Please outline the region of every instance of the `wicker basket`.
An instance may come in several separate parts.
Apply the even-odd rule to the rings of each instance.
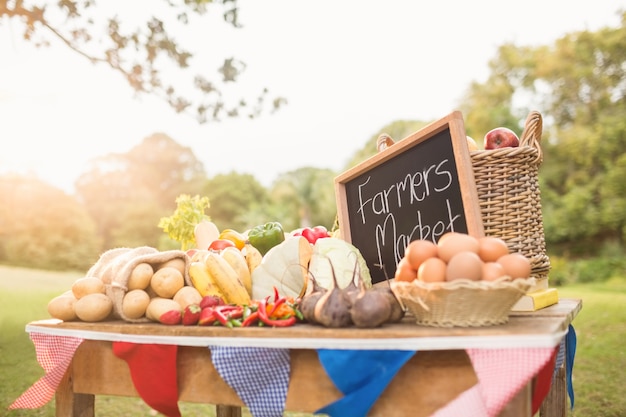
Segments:
[[[480,206],[485,235],[501,237],[507,244],[511,252],[520,252],[531,260],[532,276],[538,279],[547,278],[550,267],[550,263],[546,251],[538,176],[538,170],[544,157],[540,145],[542,130],[542,118],[540,113],[533,111],[527,117],[525,127],[520,139],[520,147],[472,151],[471,157]]]
[[[510,310],[513,306],[535,282],[535,278],[511,280],[505,277],[494,281],[474,281],[462,279],[449,282],[435,283],[426,283],[416,280],[409,282],[392,282],[391,286],[394,293],[410,314],[414,316],[416,324],[435,327],[481,327],[502,324],[508,322]]]

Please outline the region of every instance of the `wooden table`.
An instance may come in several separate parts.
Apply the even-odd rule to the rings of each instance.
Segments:
[[[63,336],[79,337],[86,340],[78,347],[68,371],[56,394],[56,417],[93,417],[95,395],[137,396],[126,362],[113,355],[112,341],[178,345],[178,379],[180,401],[217,404],[218,417],[239,416],[244,405],[233,389],[221,379],[212,364],[209,345],[290,348],[291,374],[285,410],[311,413],[343,396],[327,376],[317,357],[316,349],[414,350],[418,351],[399,372],[371,409],[371,416],[399,416],[426,417],[478,382],[465,348],[555,348],[567,333],[568,327],[583,306],[581,300],[562,299],[558,304],[532,313],[512,313],[508,324],[478,328],[433,328],[414,325],[407,317],[403,322],[378,329],[330,329],[303,324],[288,328],[235,328],[188,326],[165,326],[157,324],[132,324],[120,322],[85,323],[79,322],[55,323],[41,321],[27,324],[26,331]],[[510,417],[530,417],[532,387],[529,383],[499,415]],[[565,389],[562,383],[555,395],[558,401],[567,402]]]

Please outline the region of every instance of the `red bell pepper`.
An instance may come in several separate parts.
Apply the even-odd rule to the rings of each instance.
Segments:
[[[314,227],[308,227],[304,228],[300,231],[295,233],[296,236],[300,235],[306,238],[309,243],[314,244],[318,239],[323,238],[330,237],[328,230],[323,226],[319,225]]]

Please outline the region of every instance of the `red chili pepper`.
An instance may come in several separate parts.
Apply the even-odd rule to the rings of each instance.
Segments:
[[[243,312],[244,312],[243,306],[235,305],[227,305],[223,306],[219,306],[215,308],[218,311],[223,314],[228,318],[240,318],[243,316]]]
[[[269,309],[268,314],[271,318],[274,314],[280,306],[285,304],[287,300],[283,297],[276,300],[275,302],[268,305]]]
[[[258,310],[253,312],[252,312],[243,320],[242,325],[244,327],[248,327],[256,323],[258,323],[257,322],[259,318],[259,314]]]
[[[269,326],[276,327],[288,327],[293,326],[296,322],[297,320],[295,316],[291,316],[291,317],[284,319],[278,319],[274,320],[267,318],[264,320],[261,316],[261,320],[264,322],[263,323]]]
[[[267,300],[264,299],[259,302],[259,307],[257,311],[259,312],[259,320],[266,325],[274,327],[286,327],[291,326],[295,324],[297,320],[295,316],[290,317],[285,319],[272,319],[268,316],[267,307]]]
[[[207,307],[202,309],[198,323],[199,325],[206,326],[214,324],[216,322],[217,318],[215,314],[215,310],[211,307]]]
[[[232,326],[229,322],[229,320],[227,316],[221,311],[217,310],[215,310],[215,316],[217,319],[223,326],[232,327]]]

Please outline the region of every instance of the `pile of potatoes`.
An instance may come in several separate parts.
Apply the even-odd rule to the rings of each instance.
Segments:
[[[130,273],[121,303],[116,303],[110,287],[117,284],[106,284],[98,277],[90,276],[79,278],[72,285],[70,290],[52,299],[48,304],[47,309],[51,317],[65,321],[71,321],[78,320],[86,322],[98,322],[114,318],[122,318],[128,321],[157,321],[163,312],[171,310],[183,310],[188,304],[199,303],[202,298],[199,292],[192,286],[186,285],[184,277],[186,264],[183,258],[177,258],[159,265],[155,265],[145,262],[138,263]]]

